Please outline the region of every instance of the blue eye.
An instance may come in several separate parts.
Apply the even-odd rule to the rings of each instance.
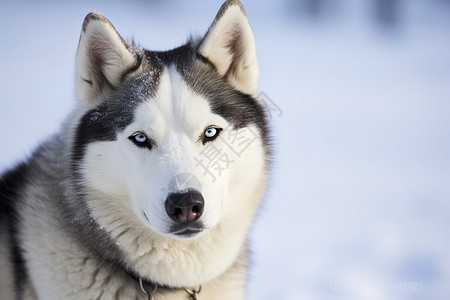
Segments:
[[[147,138],[144,134],[140,133],[133,135],[135,141],[139,143],[146,143],[148,139]]]
[[[204,132],[206,138],[212,138],[216,136],[217,132],[218,132],[216,128],[210,128],[206,130],[205,133]]]
[[[139,147],[143,147],[151,149],[152,148],[152,144],[151,141],[144,133],[140,132],[136,132],[131,136],[129,138],[135,145]]]
[[[208,129],[207,127],[203,133],[203,136],[201,136],[201,140],[203,144],[206,144],[208,142],[212,141],[217,138],[222,130],[222,128],[214,127],[209,127]]]

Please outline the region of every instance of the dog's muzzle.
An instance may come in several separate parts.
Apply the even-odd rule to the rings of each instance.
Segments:
[[[204,229],[203,225],[199,220],[203,213],[205,204],[204,199],[201,193],[194,189],[190,189],[183,192],[169,194],[165,202],[165,209],[168,215],[174,223],[170,231],[175,234],[178,235],[190,236],[200,232]]]

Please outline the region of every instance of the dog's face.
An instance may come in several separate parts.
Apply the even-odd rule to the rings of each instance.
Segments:
[[[260,185],[261,174],[265,172],[267,137],[265,116],[262,104],[255,98],[258,70],[252,32],[240,4],[222,8],[205,37],[199,41],[190,41],[186,45],[168,52],[150,52],[124,42],[106,18],[98,14],[91,14],[86,17],[78,51],[77,64],[77,82],[80,104],[80,120],[75,130],[75,141],[73,147],[73,160],[77,161],[79,178],[99,200],[90,204],[92,210],[103,212],[96,217],[112,220],[109,215],[120,211],[126,216],[132,216],[159,234],[178,239],[193,239],[215,226],[230,213],[245,214],[248,207],[242,203]]]
[[[83,176],[92,187],[105,195],[122,199],[125,206],[132,207],[136,215],[143,222],[159,233],[181,238],[191,238],[216,225],[230,202],[241,198],[247,190],[256,184],[251,179],[258,178],[262,171],[257,166],[263,166],[264,155],[260,133],[254,124],[246,124],[238,128],[224,117],[212,111],[212,107],[208,98],[195,92],[182,77],[175,67],[166,67],[161,71],[157,89],[152,97],[134,94],[137,86],[147,84],[142,78],[150,75],[145,72],[118,94],[114,100],[120,110],[120,102],[128,102],[120,96],[143,98],[135,103],[129,123],[121,130],[115,132],[114,140],[91,142],[87,144]],[[92,122],[99,122],[98,127],[102,127],[103,122],[115,122],[121,115],[103,119],[95,116],[108,113],[95,109],[86,115],[91,128],[97,128]],[[235,96],[245,102],[251,100],[237,93]],[[114,127],[110,123],[106,127]],[[216,93],[217,97],[224,96]],[[238,111],[234,113],[246,114]]]

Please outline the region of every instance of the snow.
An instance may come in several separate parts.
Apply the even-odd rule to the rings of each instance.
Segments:
[[[300,11],[302,1],[278,1],[266,2],[250,0],[243,2],[256,36],[261,73],[260,89],[282,112],[272,115],[275,156],[272,180],[264,206],[252,231],[251,242],[253,254],[248,299],[449,299],[450,291],[450,160],[450,3],[442,0],[397,1],[400,8],[397,24],[383,24],[375,22],[372,1],[338,0],[321,16],[312,17]],[[222,1],[133,1],[124,4],[120,1],[34,2],[30,1],[0,2],[0,25],[3,31],[0,53],[0,136],[4,143],[0,156],[0,169],[4,169],[25,156],[48,135],[55,132],[74,105],[75,53],[83,18],[90,11],[97,10],[107,16],[123,36],[151,49],[168,49],[184,42],[189,34],[204,34]]]

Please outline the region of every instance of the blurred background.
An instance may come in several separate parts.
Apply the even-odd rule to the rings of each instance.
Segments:
[[[252,230],[251,245],[253,256],[247,299],[450,299],[450,0],[289,0],[271,1],[243,0],[256,37],[261,72],[260,89],[270,108],[275,152],[272,181],[262,210]],[[190,34],[204,35],[223,1],[137,1],[10,1],[0,0],[1,48],[0,57],[0,170],[4,169],[30,154],[36,145],[58,129],[75,104],[74,88],[75,54],[82,22],[87,13],[94,10],[105,14],[124,37],[150,49],[163,50],[183,44]]]

